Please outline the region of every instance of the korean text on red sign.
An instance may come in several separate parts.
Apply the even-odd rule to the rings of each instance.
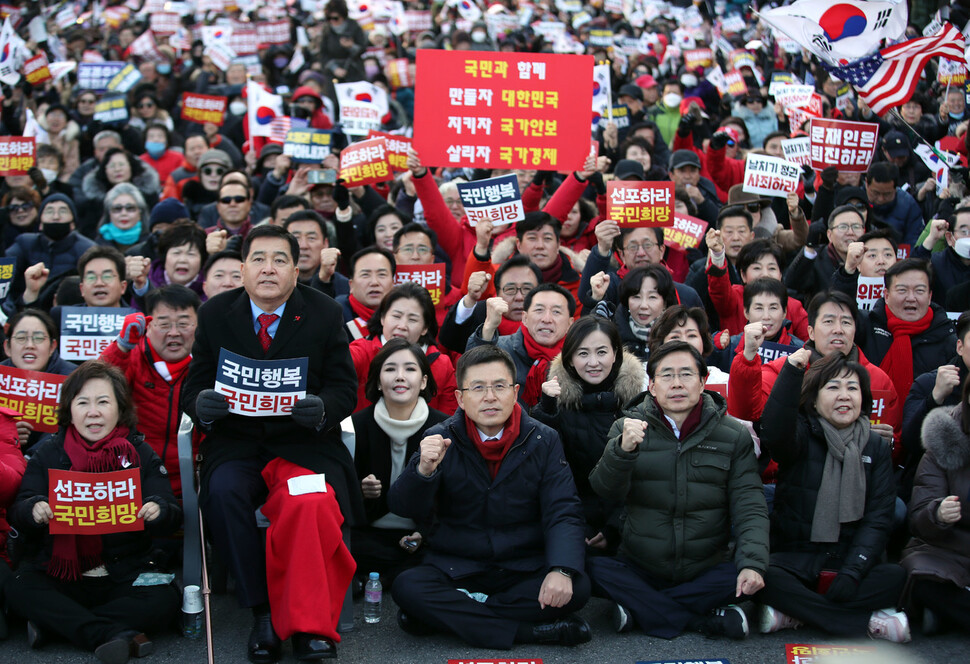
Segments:
[[[392,175],[385,138],[379,137],[354,143],[343,149],[340,156],[340,163],[339,178],[344,180],[347,186],[360,186],[382,182],[392,179]]]
[[[670,182],[631,182],[609,181],[607,185],[607,218],[615,221],[622,227],[647,227],[668,226],[673,223],[674,184]]]
[[[26,175],[28,170],[35,165],[35,156],[36,146],[34,137],[27,138],[10,136],[0,136],[0,176]]]
[[[865,172],[875,153],[878,141],[878,125],[872,123],[812,118],[810,128],[812,168],[819,171],[829,166],[837,166],[841,172]]]
[[[697,248],[700,244],[708,227],[708,222],[689,215],[675,213],[673,227],[664,227],[664,240],[666,245],[679,247],[683,250]]]
[[[31,423],[34,431],[53,433],[57,431],[58,425],[57,409],[59,404],[61,387],[66,376],[24,370],[11,366],[0,366],[0,406],[15,410],[21,414],[23,420]]]
[[[308,367],[307,357],[275,360],[257,360],[236,354],[220,348],[218,371],[214,389],[227,397],[230,413],[252,417],[282,415],[288,415],[296,401],[305,398]]]
[[[861,653],[877,653],[877,648],[873,646],[855,645],[822,645],[800,644],[786,644],[786,664],[821,664],[834,656],[844,656]]]
[[[14,274],[14,270],[16,259],[11,257],[0,258],[0,299],[7,297]]]
[[[446,267],[444,263],[437,263],[424,265],[398,265],[395,275],[395,286],[410,281],[422,286],[428,291],[435,306],[440,303],[444,293]]]
[[[799,166],[778,158],[764,155],[757,155],[749,153],[746,159],[743,180],[743,191],[764,196],[783,197],[797,189],[802,170]]]
[[[870,414],[870,421],[874,424],[886,423],[893,424],[888,419],[892,414],[889,409],[889,405],[892,398],[892,390],[882,390],[872,389],[872,404]]]
[[[404,172],[408,170],[407,165],[407,157],[412,141],[411,137],[385,132],[372,130],[367,134],[367,139],[381,137],[385,138],[388,159],[392,172]]]
[[[23,68],[24,75],[28,83],[32,85],[37,85],[53,78],[49,70],[49,63],[46,54],[41,53],[29,59],[24,63]]]
[[[49,469],[48,474],[50,506],[54,516],[49,525],[51,534],[76,534],[95,535],[144,530],[144,521],[136,517],[142,506],[140,472],[138,466],[124,470],[102,473],[94,473]]]
[[[181,115],[182,119],[202,124],[208,122],[220,126],[224,123],[225,113],[227,105],[227,97],[206,95],[185,92],[182,97],[182,106]]]
[[[494,168],[522,168],[567,171],[582,167],[588,149],[578,137],[588,136],[593,87],[593,56],[554,54],[493,53],[433,50],[419,50],[417,56],[414,143],[424,163],[431,165]]]
[[[516,222],[524,219],[524,211],[518,186],[517,176],[512,174],[466,183],[458,183],[457,187],[470,225],[475,226],[482,221],[489,221],[494,225],[501,225]]]
[[[61,357],[71,361],[82,361],[97,358],[118,335],[122,328],[125,316],[134,310],[126,308],[89,307],[63,307],[61,316],[60,347]]]

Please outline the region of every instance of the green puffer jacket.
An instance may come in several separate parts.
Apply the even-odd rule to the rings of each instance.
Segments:
[[[718,394],[704,391],[701,424],[684,440],[678,442],[651,395],[645,393],[612,426],[604,454],[590,475],[591,487],[603,498],[626,502],[627,515],[618,552],[658,576],[675,584],[689,581],[717,564],[728,561],[732,524],[736,541],[734,561],[739,571],[748,567],[764,576],[769,561],[769,520],[750,433],[738,421],[726,415],[726,400]],[[638,449],[628,454],[619,445],[626,416],[648,422],[645,438]]]

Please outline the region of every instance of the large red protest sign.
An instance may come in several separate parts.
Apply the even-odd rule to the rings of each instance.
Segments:
[[[181,117],[186,120],[198,123],[212,123],[219,126],[223,125],[227,103],[227,97],[198,94],[185,92],[182,97],[182,106]]]
[[[339,177],[348,187],[361,186],[383,182],[392,179],[391,167],[388,161],[388,153],[384,136],[353,143],[341,151]]]
[[[0,141],[0,176],[7,176],[26,175],[28,170],[35,165],[35,154],[36,146],[34,137],[27,138],[8,136],[1,136]]]
[[[66,376],[57,375],[20,369],[12,366],[0,366],[0,406],[15,410],[21,414],[21,419],[31,424],[34,431],[52,433],[57,431],[58,425],[57,413],[61,388]]]
[[[660,227],[672,225],[673,220],[674,183],[670,182],[623,182],[614,180],[607,183],[607,218],[616,221],[620,227]]]
[[[872,403],[870,415],[870,422],[873,424],[887,423],[892,424],[891,422],[887,422],[886,418],[892,414],[888,409],[892,396],[892,390],[883,390],[873,389],[871,394],[872,398]]]
[[[875,153],[878,141],[878,124],[872,123],[816,118],[812,118],[810,128],[812,168],[819,171],[829,166],[837,166],[840,171],[849,172],[865,172]]]
[[[581,167],[589,149],[586,141],[579,138],[589,135],[589,109],[592,105],[593,81],[593,56],[553,54],[497,53],[432,50],[419,50],[417,55],[414,145],[426,165],[463,166],[490,168],[527,168],[570,172]]]
[[[444,293],[446,267],[444,263],[436,263],[420,265],[397,265],[394,282],[398,285],[410,281],[421,285],[428,291],[435,306],[439,305]]]
[[[54,516],[49,525],[50,534],[76,534],[95,535],[144,530],[144,521],[136,517],[142,505],[140,474],[137,466],[123,470],[104,473],[92,473],[52,469],[48,469],[50,506]]]

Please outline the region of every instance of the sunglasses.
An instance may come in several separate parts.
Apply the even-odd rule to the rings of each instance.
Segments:
[[[328,15],[326,20],[332,22],[341,20],[342,18],[341,16],[333,15],[329,16]]]
[[[30,202],[19,204],[11,204],[8,206],[9,212],[14,213],[25,212],[30,210],[34,208],[34,204]]]
[[[111,206],[110,211],[115,213],[128,212],[134,212],[138,209],[136,205],[132,204],[120,204]]]
[[[226,170],[221,168],[203,168],[201,171],[203,175],[210,176],[221,176],[225,174]]]
[[[225,196],[220,198],[219,202],[225,205],[228,205],[233,203],[238,204],[242,204],[248,200],[247,196],[237,195],[235,196]]]

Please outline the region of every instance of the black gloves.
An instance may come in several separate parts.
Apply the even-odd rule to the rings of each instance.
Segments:
[[[805,193],[811,193],[815,192],[815,173],[811,166],[807,164],[801,165],[802,171],[802,175]]]
[[[199,419],[204,423],[211,423],[226,417],[229,413],[229,405],[224,395],[212,389],[207,389],[200,392],[196,400],[196,412]]]
[[[858,582],[850,576],[844,573],[838,573],[831,583],[825,595],[826,598],[833,602],[842,603],[851,599],[856,595],[858,588]]]
[[[337,183],[334,187],[332,196],[337,205],[338,209],[346,209],[350,207],[350,194],[348,188],[341,183]]]
[[[691,134],[693,125],[696,119],[692,113],[687,113],[681,117],[677,132],[679,136],[686,137]]]
[[[731,137],[725,132],[717,132],[713,134],[709,144],[711,150],[717,150],[723,149],[727,144]]]
[[[834,189],[838,176],[838,168],[835,166],[829,166],[822,170],[821,175],[822,186],[824,186],[829,189]]]
[[[588,182],[593,185],[598,195],[606,195],[606,185],[601,172],[597,171],[588,178]]]
[[[814,248],[818,248],[827,244],[827,226],[821,221],[810,224],[806,242],[806,246]]]
[[[310,429],[316,429],[323,421],[325,412],[324,405],[321,399],[317,396],[311,394],[295,403],[290,413],[295,422],[301,426]]]
[[[537,171],[531,183],[541,187],[556,174],[551,171]]]

